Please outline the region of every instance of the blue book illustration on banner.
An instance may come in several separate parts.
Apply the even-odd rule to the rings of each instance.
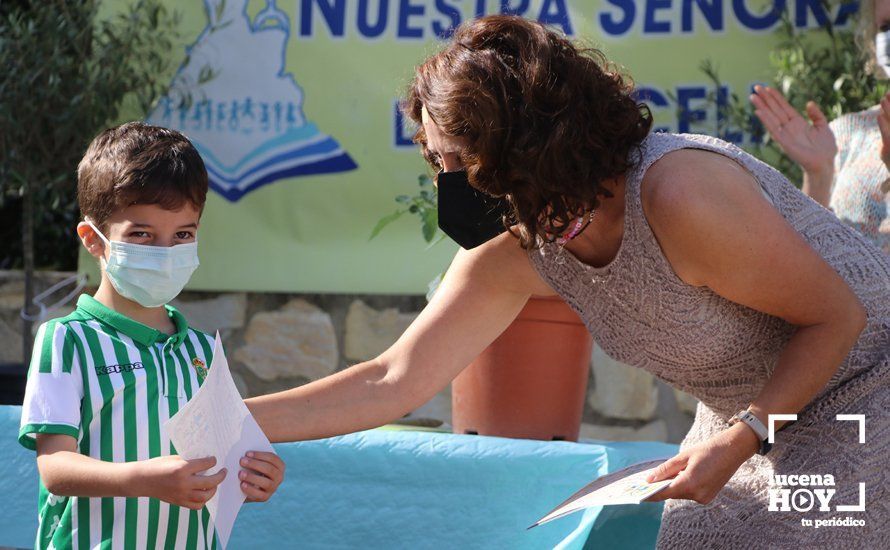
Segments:
[[[271,1],[251,20],[247,13],[248,0],[204,0],[208,23],[194,43],[186,48],[186,57],[173,80],[168,91],[148,117],[148,122],[182,131],[190,138],[200,152],[208,170],[211,188],[230,201],[236,201],[257,188],[284,178],[349,171],[357,168],[356,163],[334,138],[324,133],[306,117],[303,111],[304,93],[292,75],[285,71],[286,46],[290,31],[290,18]]]

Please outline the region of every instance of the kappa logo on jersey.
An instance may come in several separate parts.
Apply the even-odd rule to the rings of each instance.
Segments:
[[[130,372],[137,370],[144,369],[143,363],[139,362],[134,363],[105,366],[100,366],[94,367],[98,376],[109,375],[113,373]]]

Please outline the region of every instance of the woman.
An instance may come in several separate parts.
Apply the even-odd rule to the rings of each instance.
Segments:
[[[614,358],[646,370],[701,400],[694,423],[677,456],[663,465],[658,478],[677,477],[661,495],[667,499],[659,541],[660,546],[754,547],[840,541],[877,542],[879,524],[890,521],[888,479],[881,474],[890,438],[890,424],[884,412],[890,397],[890,264],[871,243],[798,191],[777,172],[729,144],[713,138],[650,133],[651,115],[630,97],[630,87],[597,51],[584,51],[545,27],[516,17],[493,16],[462,25],[445,48],[418,68],[407,100],[406,113],[422,125],[416,139],[439,176],[441,226],[470,247],[489,236],[491,206],[479,207],[470,194],[459,195],[462,179],[486,195],[507,201],[511,229],[458,254],[432,301],[392,347],[376,358],[299,388],[248,400],[249,407],[271,440],[284,441],[320,438],[380,426],[420,406],[447,384],[511,323],[530,295],[560,295],[581,315],[596,341]],[[838,503],[856,502],[858,479],[869,480],[868,529],[803,529],[800,514],[768,512],[768,482],[772,473],[833,473]],[[751,419],[730,424],[730,417],[744,408],[766,425],[768,413],[798,414],[798,421],[784,427],[769,454]],[[858,446],[855,429],[834,419],[836,413],[867,415],[870,440]]]
[[[879,104],[867,110],[842,116],[829,123],[817,104],[811,101],[806,106],[807,115],[812,124],[808,123],[776,89],[757,85],[750,98],[755,107],[755,113],[773,138],[791,159],[800,165],[804,174],[802,190],[815,200],[834,211],[839,218],[865,235],[886,253],[890,254],[890,146],[890,93],[884,96]],[[890,0],[867,0],[861,4],[858,40],[868,59],[868,70],[882,77],[890,76]]]

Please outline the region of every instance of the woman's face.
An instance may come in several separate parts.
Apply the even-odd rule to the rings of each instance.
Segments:
[[[447,172],[457,171],[463,169],[463,165],[460,159],[460,153],[466,144],[466,139],[445,135],[432,119],[424,106],[422,109],[422,123],[427,141],[427,149],[432,156],[437,159],[440,166]]]

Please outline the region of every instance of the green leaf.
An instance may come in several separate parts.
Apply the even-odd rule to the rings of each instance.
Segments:
[[[399,210],[388,215],[380,219],[372,231],[370,236],[369,241],[373,239],[387,226],[402,216],[406,212],[402,210]]]
[[[422,214],[422,219],[423,223],[422,228],[422,232],[424,240],[429,243],[433,240],[438,229],[438,211],[433,209],[427,209]]]
[[[439,232],[438,234],[438,238],[434,241],[429,243],[425,250],[427,250],[431,249],[433,247],[447,238],[447,237],[443,232]]]

